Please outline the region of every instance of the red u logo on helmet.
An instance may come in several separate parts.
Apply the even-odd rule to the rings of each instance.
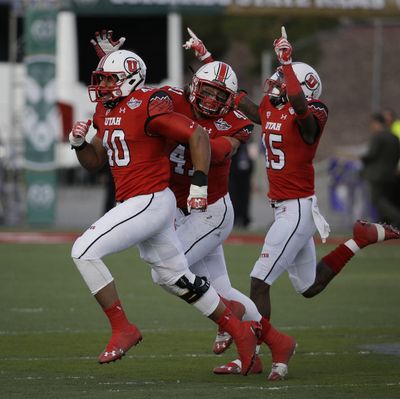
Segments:
[[[305,78],[305,82],[308,88],[309,88],[312,90],[316,89],[318,87],[319,83],[317,78],[311,73],[308,73]]]
[[[126,71],[130,74],[131,74],[137,71],[139,66],[138,63],[138,61],[132,58],[129,58],[125,60],[125,66],[124,64]]]

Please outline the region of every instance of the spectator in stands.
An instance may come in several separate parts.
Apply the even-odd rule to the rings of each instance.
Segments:
[[[390,108],[385,108],[382,112],[383,118],[384,116],[386,126],[388,127],[391,132],[397,136],[400,141],[400,119],[398,119],[394,110]]]
[[[396,193],[394,192],[397,180],[397,167],[400,157],[400,142],[396,136],[391,133],[387,126],[383,114],[373,114],[371,118],[370,127],[372,135],[370,141],[368,151],[360,158],[363,164],[362,177],[369,183],[371,195],[371,200],[377,211],[378,215],[379,221],[389,223],[400,227],[400,210],[396,205],[394,200]]]

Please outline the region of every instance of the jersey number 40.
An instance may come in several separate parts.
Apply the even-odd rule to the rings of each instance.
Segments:
[[[117,129],[112,131],[111,137],[109,137],[110,134],[108,129],[106,129],[103,138],[103,145],[107,150],[107,154],[109,158],[109,166],[127,166],[130,162],[130,155],[129,151],[128,146],[125,140],[125,134],[123,130]]]

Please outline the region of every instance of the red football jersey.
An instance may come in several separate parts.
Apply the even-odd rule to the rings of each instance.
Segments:
[[[253,125],[247,117],[239,111],[231,111],[222,117],[203,119],[197,119],[192,110],[192,106],[186,98],[182,89],[166,86],[161,89],[166,90],[173,100],[175,111],[183,114],[205,128],[209,133],[210,139],[217,138],[221,136],[228,136],[236,138],[242,142],[247,141],[250,137],[253,129]],[[171,172],[171,178],[170,187],[174,193],[177,199],[177,204],[179,208],[186,209],[186,204],[191,182],[191,177],[194,171],[189,148],[185,144],[174,142],[168,143]],[[217,164],[211,162],[208,177],[208,204],[212,204],[227,194],[229,182],[229,172],[231,160],[227,159]]]
[[[166,150],[166,144],[169,136],[174,138],[174,126],[170,125],[171,132],[164,131],[159,134],[149,134],[146,128],[152,119],[164,117],[156,115],[165,115],[174,112],[173,105],[170,97],[165,92],[155,89],[145,87],[133,92],[122,100],[112,109],[107,109],[99,102],[94,116],[94,125],[97,129],[97,135],[102,141],[108,155],[108,159],[112,175],[115,183],[116,201],[121,201],[136,196],[161,191],[169,185],[170,171],[169,161]],[[197,125],[193,123],[186,128],[189,137]]]
[[[277,109],[270,104],[269,97],[265,96],[262,101],[259,108],[259,114],[261,119],[262,135],[262,140],[266,150],[266,169],[269,185],[269,190],[268,197],[273,200],[282,200],[299,198],[303,198],[314,194],[314,171],[313,162],[320,138],[327,120],[328,112],[326,106],[318,100],[310,100],[307,106],[317,119],[320,127],[320,133],[314,144],[309,145],[302,139],[294,110],[289,103],[285,104],[281,109]]]

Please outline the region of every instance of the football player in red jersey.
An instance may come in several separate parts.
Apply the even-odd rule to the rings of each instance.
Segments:
[[[194,170],[190,148],[182,142],[170,139],[168,148],[171,170],[171,187],[177,199],[177,212],[175,222],[178,236],[181,242],[191,270],[197,275],[206,276],[227,305],[239,316],[247,320],[254,320],[262,322],[261,340],[270,346],[279,360],[282,356],[283,349],[292,351],[295,344],[292,338],[275,330],[270,324],[258,311],[254,303],[239,291],[232,287],[227,270],[222,244],[232,231],[234,216],[233,208],[228,191],[229,170],[231,162],[230,158],[242,142],[247,141],[253,129],[251,122],[240,112],[233,109],[233,100],[237,90],[237,78],[232,68],[224,62],[211,62],[201,67],[194,75],[190,84],[185,90],[167,86],[163,88],[173,100],[174,109],[200,124],[209,132],[211,151],[211,163],[208,178],[208,206],[206,212],[193,212],[189,214],[186,209],[186,201],[189,191],[191,179]],[[92,42],[97,54],[106,53],[111,46],[119,48],[121,39],[114,42],[111,35],[97,35]],[[232,337],[225,330],[219,329],[213,348],[216,355],[223,352],[231,345]],[[229,370],[241,374],[241,363],[237,361]],[[252,372],[262,372],[260,365],[256,364]],[[152,270],[153,279],[158,282],[157,270]],[[226,373],[226,369],[216,368],[214,373]]]
[[[177,199],[178,208],[175,222],[179,239],[181,240],[191,270],[196,274],[207,277],[222,298],[230,301],[226,304],[246,320],[262,321],[262,317],[255,305],[249,298],[236,289],[232,287],[228,273],[223,250],[223,243],[232,231],[234,219],[233,206],[228,192],[229,172],[231,161],[230,157],[242,142],[247,141],[254,127],[247,118],[240,112],[232,109],[234,95],[237,91],[237,80],[236,75],[230,66],[222,62],[217,61],[206,64],[195,73],[186,92],[173,88],[169,88],[177,110],[195,120],[209,131],[211,150],[211,163],[208,178],[208,207],[205,213],[194,212],[187,214],[184,206],[190,184],[190,177],[193,172],[190,150],[187,146],[174,142],[170,143],[171,187]],[[213,346],[214,353],[219,354],[224,352],[233,340],[228,333],[220,329]],[[268,341],[272,335],[278,340],[285,340],[287,336],[275,330],[268,321],[264,319],[261,340]],[[260,367],[256,364],[252,372],[261,372]],[[233,366],[240,374],[240,363]],[[226,370],[215,370],[216,373],[225,373]],[[153,277],[157,282],[157,274],[153,271]]]
[[[257,338],[260,329],[259,323],[252,321],[240,322],[224,304],[206,277],[198,277],[190,271],[174,226],[176,199],[169,188],[170,168],[165,148],[168,140],[184,143],[191,149],[194,170],[188,195],[187,204],[189,210],[205,211],[207,204],[207,176],[209,168],[210,152],[208,134],[198,123],[175,111],[173,102],[167,91],[144,86],[146,73],[146,67],[142,59],[132,51],[116,50],[102,57],[97,68],[92,74],[92,84],[88,87],[90,99],[97,104],[93,119],[96,135],[89,144],[84,140],[91,122],[76,122],[70,134],[70,141],[82,166],[91,171],[100,170],[108,161],[115,184],[117,205],[97,221],[78,238],[72,247],[72,258],[84,280],[109,319],[112,329],[112,336],[104,351],[99,356],[99,363],[108,363],[121,358],[127,350],[142,339],[141,333],[135,325],[129,322],[123,311],[111,273],[102,260],[103,256],[123,250],[135,245],[139,248],[140,255],[158,275],[158,283],[169,292],[182,298],[231,334],[235,343],[244,366],[242,374],[247,375],[254,361]]]
[[[313,161],[328,115],[327,107],[319,100],[322,87],[321,81],[316,71],[307,64],[292,61],[292,47],[287,38],[285,29],[283,26],[281,37],[274,42],[274,47],[280,66],[272,77],[266,81],[265,95],[260,105],[253,103],[243,91],[234,99],[240,110],[254,122],[261,125],[266,158],[266,170],[269,183],[269,201],[274,209],[275,221],[267,233],[261,254],[251,273],[251,297],[264,317],[269,319],[271,311],[270,296],[270,287],[282,273],[287,272],[295,290],[307,298],[313,297],[322,291],[354,255],[357,251],[366,246],[381,241],[400,238],[400,232],[391,226],[358,221],[354,225],[352,238],[339,246],[317,263],[313,236],[317,229],[325,242],[330,230],[329,226],[319,211],[314,190],[314,174]],[[283,379],[287,374],[289,361],[294,351],[287,350],[285,358],[278,359],[272,351],[272,369],[268,377],[269,381]],[[189,28],[190,40],[183,45],[187,49],[192,48],[200,61],[212,63],[212,56],[199,38]]]

